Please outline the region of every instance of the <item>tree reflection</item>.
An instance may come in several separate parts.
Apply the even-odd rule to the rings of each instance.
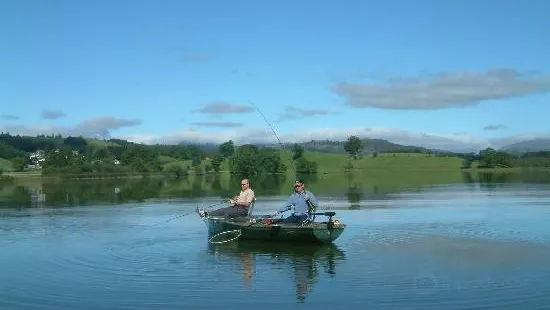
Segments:
[[[263,195],[278,195],[280,192],[281,187],[282,187],[286,180],[286,174],[263,174],[249,179],[251,187],[255,191],[256,196]],[[243,177],[236,175],[231,175],[229,183],[229,192],[233,195],[239,193],[241,189],[240,182]]]
[[[72,206],[116,204],[131,202],[141,202],[154,198],[196,198],[212,196],[228,198],[238,194],[241,189],[240,184],[241,177],[236,175],[205,174],[207,175],[194,175],[177,179],[160,177],[81,180],[45,179],[0,179],[0,207],[13,208]],[[394,175],[382,174],[373,177],[360,174],[349,173],[344,176],[340,175],[318,178],[314,175],[301,175],[309,188],[315,188],[315,196],[332,195],[346,195],[351,209],[360,208],[361,201],[376,199],[387,199],[390,193],[403,191],[405,187],[396,185],[399,180]],[[550,172],[537,170],[515,170],[511,171],[462,171],[462,183],[488,190],[494,190],[507,184],[522,183],[550,184]],[[257,197],[266,196],[287,196],[292,191],[291,186],[294,180],[289,180],[286,174],[263,174],[249,179]],[[426,182],[419,185],[412,185],[405,188],[409,191],[422,188],[430,183]]]
[[[360,187],[356,184],[354,184],[349,187],[348,186],[347,197],[348,201],[350,205],[349,209],[352,210],[356,209],[360,209],[360,204],[362,196],[362,192]]]
[[[209,244],[207,252],[211,255],[221,255],[236,258],[242,266],[242,273],[245,287],[251,288],[253,278],[256,272],[256,266],[261,265],[265,266],[269,264],[258,263],[258,260],[270,260],[273,267],[281,268],[287,272],[294,283],[297,303],[301,303],[305,302],[308,293],[312,291],[315,283],[319,282],[319,276],[322,270],[331,277],[335,275],[337,262],[345,260],[345,253],[334,244],[321,245],[303,244],[279,243],[241,242],[228,242],[230,243],[217,245]]]

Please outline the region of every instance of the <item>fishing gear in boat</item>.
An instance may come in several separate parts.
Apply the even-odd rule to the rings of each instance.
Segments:
[[[240,229],[235,229],[237,230],[232,230],[226,231],[216,234],[209,239],[209,243],[217,244],[221,244],[233,241],[238,239],[242,234],[242,230]],[[226,239],[223,238],[228,238]]]

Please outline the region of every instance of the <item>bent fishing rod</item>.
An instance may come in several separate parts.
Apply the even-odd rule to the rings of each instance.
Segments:
[[[269,122],[265,116],[259,109],[258,107],[251,102],[250,103],[254,108],[262,117],[267,124],[268,125],[275,136],[281,147],[281,149],[284,149],[285,148],[279,137],[273,127]],[[292,158],[288,158],[290,159],[289,161],[292,167],[295,177],[297,177],[297,172],[293,162],[293,160]]]

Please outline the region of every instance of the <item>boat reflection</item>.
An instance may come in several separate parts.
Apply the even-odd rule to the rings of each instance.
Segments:
[[[320,244],[322,245],[311,244],[270,243],[252,241],[250,242],[229,242],[225,244],[209,244],[208,249],[209,254],[217,256],[221,255],[236,258],[242,263],[242,272],[245,286],[251,288],[254,276],[259,269],[262,274],[266,271],[264,268],[271,268],[278,273],[283,270],[289,274],[291,278],[294,278],[297,302],[301,303],[305,301],[307,294],[312,291],[314,285],[319,279],[320,274],[323,272],[332,277],[336,274],[336,267],[337,263],[345,259],[345,252],[337,247],[335,244]]]

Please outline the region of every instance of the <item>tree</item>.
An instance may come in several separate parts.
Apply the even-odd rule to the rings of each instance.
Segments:
[[[257,146],[253,145],[243,145],[239,147],[230,159],[230,169],[232,174],[237,174],[247,176],[249,177],[257,175],[259,172],[258,162],[259,154],[259,150]]]
[[[302,174],[316,174],[317,172],[317,162],[307,160],[305,157],[301,157],[297,160],[296,165],[296,172]]]
[[[222,155],[222,156],[226,158],[229,157],[233,155],[235,150],[234,144],[235,143],[231,140],[228,141],[223,143],[219,146],[219,151]]]
[[[297,159],[302,157],[304,152],[303,146],[302,148],[299,144],[294,144],[292,148],[293,155],[292,158],[293,160],[297,160]]]
[[[231,173],[248,177],[255,177],[261,174],[268,174],[282,172],[286,171],[286,167],[281,160],[278,152],[271,148],[258,148],[256,145],[248,144],[239,147],[229,161]]]
[[[212,167],[215,172],[219,172],[220,170],[221,164],[223,163],[224,159],[225,158],[220,155],[215,155],[212,159],[211,163]]]
[[[360,151],[362,150],[363,146],[361,141],[357,136],[351,135],[347,140],[344,145],[344,148],[346,152],[350,154],[354,159],[356,159]]]
[[[479,163],[478,167],[481,168],[507,167],[510,167],[510,155],[507,153],[502,151],[498,151],[492,148],[487,148],[479,152]]]

